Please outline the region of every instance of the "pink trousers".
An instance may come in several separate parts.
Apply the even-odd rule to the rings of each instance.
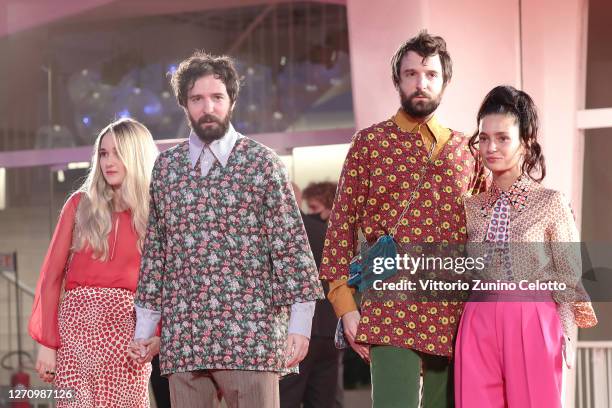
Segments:
[[[467,303],[460,323],[455,352],[455,399],[457,408],[561,408],[562,367],[563,361],[562,355],[563,334],[556,306],[549,293],[540,294],[537,301],[521,301],[533,299],[517,299],[514,295],[501,292],[487,292]]]

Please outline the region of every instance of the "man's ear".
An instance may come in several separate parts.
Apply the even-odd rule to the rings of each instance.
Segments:
[[[441,93],[443,94],[447,87],[451,82],[450,78],[446,83],[443,84],[442,91]]]

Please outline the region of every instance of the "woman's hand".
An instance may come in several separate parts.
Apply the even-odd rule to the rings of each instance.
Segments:
[[[55,379],[56,361],[56,350],[40,345],[39,348],[36,364],[36,369],[41,380],[48,383],[52,383]]]

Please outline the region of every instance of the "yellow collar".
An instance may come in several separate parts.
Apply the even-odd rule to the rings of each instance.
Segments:
[[[423,123],[416,120],[409,115],[400,107],[398,111],[394,116],[392,120],[398,125],[402,131],[414,133],[418,133],[421,126],[425,124],[431,133],[436,139],[438,141],[447,139],[446,135],[449,134],[448,129],[443,127],[438,121],[437,117],[434,115],[427,121]]]

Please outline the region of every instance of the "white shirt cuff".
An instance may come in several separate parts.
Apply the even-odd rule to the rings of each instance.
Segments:
[[[314,316],[316,301],[308,301],[310,302],[296,303],[291,306],[291,315],[289,323],[288,332],[290,334],[298,334],[310,338],[312,323],[313,314]]]
[[[140,307],[136,305],[135,307],[136,311],[136,327],[134,337],[134,339],[148,339],[154,336],[158,324],[161,318],[161,312],[153,310]]]

